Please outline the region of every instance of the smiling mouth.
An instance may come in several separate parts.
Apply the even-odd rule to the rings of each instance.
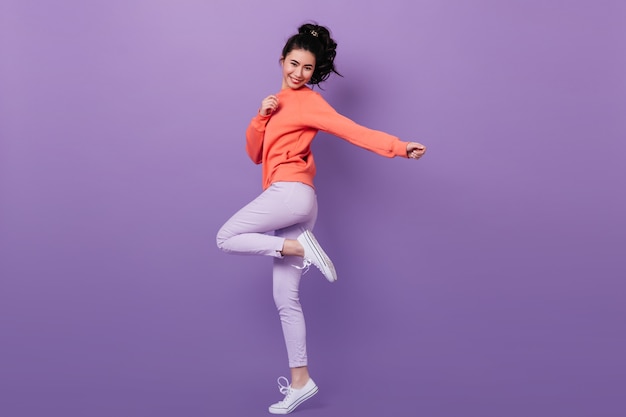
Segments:
[[[291,77],[290,76],[291,81],[295,84],[299,84],[304,80],[298,80]]]

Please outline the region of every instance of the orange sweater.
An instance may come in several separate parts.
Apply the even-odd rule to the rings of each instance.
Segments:
[[[256,115],[251,121],[247,129],[246,136],[247,141],[246,150],[253,162],[257,164],[263,163],[263,190],[267,189],[272,183],[280,181],[293,181],[305,183],[313,187],[313,180],[316,170],[311,148],[312,141],[319,130],[329,133],[344,139],[351,143],[386,157],[407,156],[407,142],[400,141],[397,137],[361,126],[336,112],[324,99],[320,94],[303,85],[300,89],[283,89],[277,95],[279,102],[279,108],[269,116]]]

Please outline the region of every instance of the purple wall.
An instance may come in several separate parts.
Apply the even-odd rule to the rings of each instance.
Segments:
[[[430,150],[420,162],[384,159],[322,133],[314,145],[319,174],[316,180],[321,211],[316,232],[335,260],[341,281],[331,286],[314,270],[302,282],[302,300],[307,314],[311,371],[321,388],[320,395],[297,411],[302,416],[376,415],[415,416],[624,416],[625,353],[626,157],[626,7],[623,1],[335,1],[297,2],[275,1],[62,1],[4,0],[0,6],[0,405],[2,416],[262,416],[267,405],[280,398],[274,378],[289,371],[279,323],[271,298],[270,259],[230,256],[217,251],[213,235],[230,215],[260,192],[260,168],[250,163],[244,151],[244,130],[262,98],[280,88],[279,53],[285,39],[308,18],[330,26],[339,44],[337,64],[344,77],[327,82],[325,97],[341,112],[363,124],[426,144]]]

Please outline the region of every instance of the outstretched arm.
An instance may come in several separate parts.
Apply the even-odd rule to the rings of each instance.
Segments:
[[[413,159],[418,159],[425,154],[426,150],[425,146],[419,143],[413,142],[409,142],[407,145],[407,154],[408,158]]]
[[[301,113],[303,124],[334,135],[344,139],[351,143],[386,157],[394,157],[398,156],[415,159],[421,157],[425,151],[425,147],[419,143],[402,141],[398,137],[360,125],[339,113],[327,103],[318,92],[307,96],[306,110]]]

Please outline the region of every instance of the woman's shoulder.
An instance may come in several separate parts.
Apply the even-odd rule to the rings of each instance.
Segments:
[[[306,114],[310,114],[311,112],[326,111],[330,106],[324,98],[319,92],[315,91],[307,86],[304,86],[296,90],[283,91],[279,99],[284,101],[282,103],[291,103],[296,104],[296,107],[292,107],[288,104],[291,108],[298,109]]]
[[[311,88],[307,86],[304,86],[299,89],[294,91],[299,98],[303,101],[314,103],[326,103],[325,99],[320,92],[316,91]]]

